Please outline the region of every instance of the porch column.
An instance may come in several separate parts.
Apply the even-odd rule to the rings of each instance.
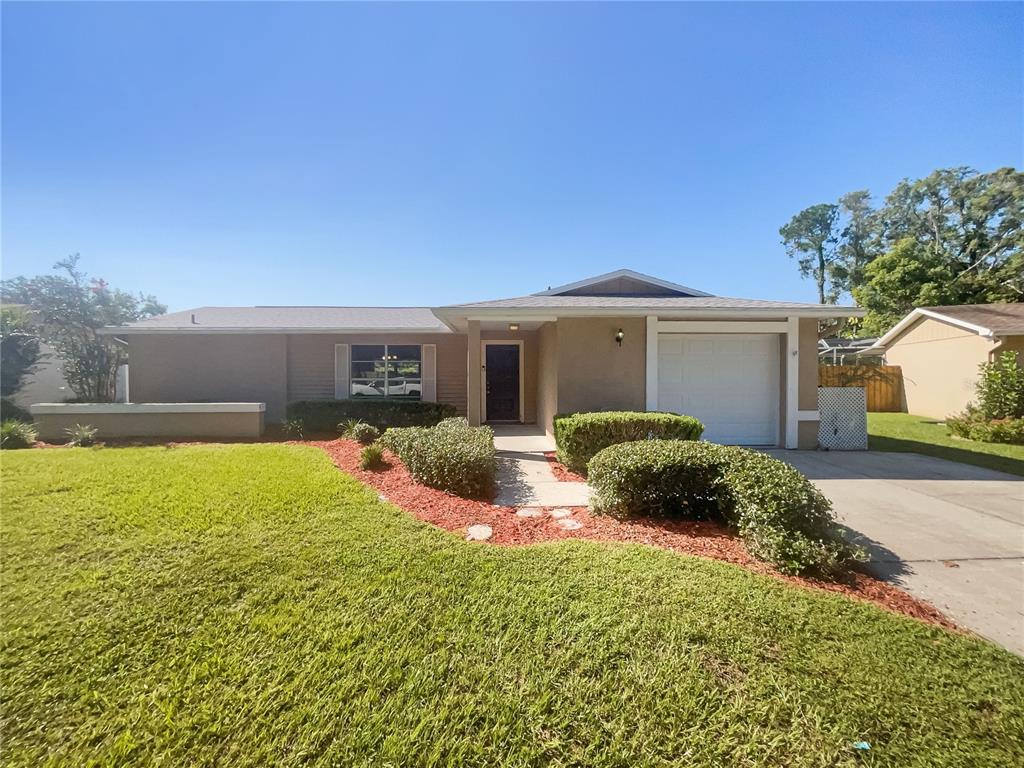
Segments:
[[[647,411],[658,411],[658,320],[657,316],[646,316],[646,383],[645,394]]]
[[[471,426],[479,426],[481,422],[482,378],[481,344],[480,320],[468,320],[468,329],[467,372],[468,376],[467,391],[467,418]]]
[[[785,438],[784,447],[788,449],[794,449],[798,448],[799,416],[799,317],[787,317],[787,331],[785,335],[785,381],[786,385],[785,408]]]

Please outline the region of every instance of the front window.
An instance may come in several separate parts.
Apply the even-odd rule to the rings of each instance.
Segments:
[[[351,349],[351,397],[391,398],[419,400],[421,396],[421,345],[396,345],[378,344],[374,345],[353,345]]]

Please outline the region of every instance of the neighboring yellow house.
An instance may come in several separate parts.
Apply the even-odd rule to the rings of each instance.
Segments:
[[[907,413],[940,419],[961,411],[974,399],[980,364],[994,360],[1005,350],[1018,353],[1018,363],[1024,364],[1024,304],[1004,304],[964,305],[915,309],[883,336],[872,348],[883,352],[887,364],[901,366],[904,383],[905,402]]]

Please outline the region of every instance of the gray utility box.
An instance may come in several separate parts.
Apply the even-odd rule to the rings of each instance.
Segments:
[[[866,407],[866,395],[864,387],[818,387],[819,431],[819,448],[831,450],[866,450],[868,446]]]

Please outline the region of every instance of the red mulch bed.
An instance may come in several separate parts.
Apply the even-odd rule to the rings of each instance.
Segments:
[[[453,532],[463,532],[472,524],[487,524],[494,530],[488,543],[502,545],[523,545],[555,540],[570,539],[647,544],[686,554],[730,562],[799,586],[835,592],[874,603],[891,611],[954,630],[957,626],[933,606],[867,574],[852,571],[843,581],[828,581],[782,574],[749,554],[742,541],[724,527],[713,522],[651,520],[618,521],[610,517],[591,515],[586,507],[571,507],[572,517],[584,526],[572,532],[562,529],[547,515],[530,518],[517,517],[514,508],[502,507],[483,501],[469,500],[415,483],[404,466],[387,453],[388,465],[380,470],[368,471],[359,468],[360,445],[353,441],[338,439],[327,441],[311,441],[307,443],[322,448],[339,468],[374,488],[387,500],[421,520]]]
[[[586,478],[572,471],[558,460],[555,452],[543,452],[556,479],[563,482],[586,482]]]

